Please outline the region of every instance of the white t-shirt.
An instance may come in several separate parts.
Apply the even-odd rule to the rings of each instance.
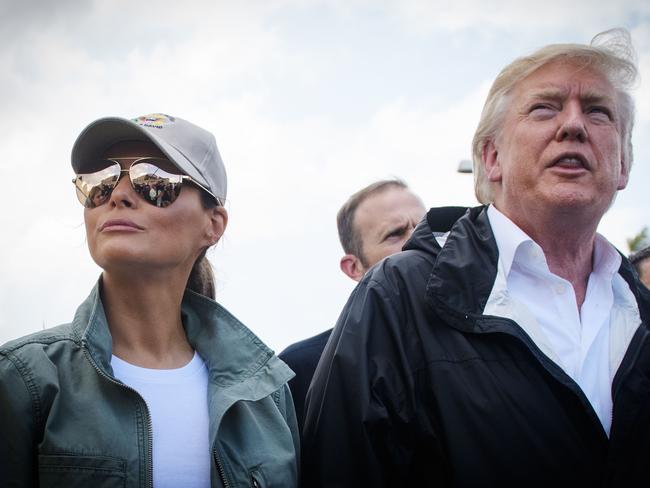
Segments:
[[[153,479],[155,488],[210,488],[210,471],[209,420],[207,400],[208,373],[204,362],[195,351],[193,359],[186,365],[177,369],[149,369],[135,366],[112,355],[111,363],[115,377],[138,392],[147,403],[152,422],[153,436]]]

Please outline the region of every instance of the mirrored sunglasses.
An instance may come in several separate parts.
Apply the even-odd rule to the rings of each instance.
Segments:
[[[128,173],[131,186],[138,195],[147,202],[158,207],[167,207],[177,199],[184,183],[191,183],[207,193],[216,201],[218,205],[222,205],[221,201],[205,187],[189,176],[171,173],[162,169],[171,165],[170,161],[162,158],[144,157],[135,159],[128,169],[122,169],[119,160],[129,160],[135,158],[111,158],[98,161],[88,166],[92,168],[101,168],[96,171],[88,173],[77,174],[73,180],[79,202],[87,208],[94,208],[106,203],[124,173]]]

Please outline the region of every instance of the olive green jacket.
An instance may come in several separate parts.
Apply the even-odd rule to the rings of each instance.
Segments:
[[[72,323],[56,327],[10,342],[0,347],[0,487],[117,487],[124,488],[152,486],[152,446],[151,419],[145,402],[139,394],[115,378],[110,364],[112,341],[100,297],[98,284],[77,311]],[[292,371],[248,329],[216,302],[187,290],[182,307],[182,318],[189,341],[206,363],[209,374],[208,399],[212,453],[211,483],[213,487],[267,486],[288,487],[297,486],[299,443],[294,409],[287,382],[293,375]]]

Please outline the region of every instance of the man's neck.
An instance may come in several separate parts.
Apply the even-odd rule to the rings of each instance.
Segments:
[[[505,215],[537,243],[543,250],[550,271],[570,282],[573,287],[579,310],[585,298],[589,276],[593,268],[593,262],[594,242],[598,223],[573,213],[562,213],[544,212],[542,208],[533,214],[525,214],[520,211],[514,212],[500,208],[497,204],[496,208]]]

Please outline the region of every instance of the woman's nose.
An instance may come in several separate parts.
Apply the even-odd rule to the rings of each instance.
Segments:
[[[129,179],[128,170],[123,169],[118,182],[112,192],[108,203],[112,206],[132,207],[136,205],[137,197],[130,183]]]

